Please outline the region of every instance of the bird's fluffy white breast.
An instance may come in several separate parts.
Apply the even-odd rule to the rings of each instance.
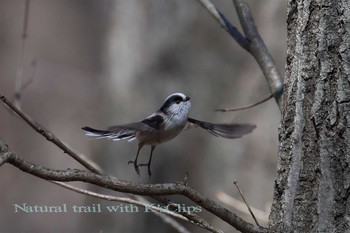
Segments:
[[[179,104],[174,104],[170,106],[167,112],[167,117],[165,117],[166,124],[166,128],[173,128],[177,126],[182,128],[186,125],[189,112],[191,105],[190,101],[185,101],[187,102],[182,102]]]

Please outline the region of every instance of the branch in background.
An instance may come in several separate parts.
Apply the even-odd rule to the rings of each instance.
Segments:
[[[32,127],[35,131],[39,133],[43,136],[49,141],[50,141],[63,150],[63,152],[69,155],[74,159],[77,161],[86,168],[91,171],[97,174],[102,174],[102,170],[97,164],[90,160],[84,155],[83,154],[79,154],[71,149],[70,147],[63,142],[58,139],[55,135],[41,126],[37,123],[35,122],[28,116],[14,105],[4,96],[0,93],[0,100],[8,107],[12,110],[22,119]]]
[[[126,203],[134,205],[153,210],[155,214],[167,223],[171,225],[175,228],[180,232],[187,232],[187,230],[182,226],[169,217],[173,217],[182,220],[186,222],[210,231],[216,233],[221,233],[223,232],[214,228],[203,219],[196,215],[190,213],[182,212],[176,209],[173,211],[162,208],[158,208],[150,203],[143,197],[135,195],[136,200],[129,198],[119,197],[108,195],[101,194],[73,186],[62,182],[54,181],[48,181],[50,182],[72,191],[89,196],[97,198],[104,200],[118,202]],[[163,200],[159,197],[155,197],[156,200]],[[4,159],[8,156],[4,154]],[[164,217],[164,215],[168,215],[168,217]],[[162,203],[166,202],[160,201]],[[1,139],[0,143],[2,143]],[[0,159],[2,158],[0,155]],[[192,217],[195,216],[195,218]]]
[[[245,214],[249,215],[249,212],[248,212],[245,204],[239,200],[229,195],[222,191],[220,191],[216,193],[216,198],[220,201],[227,205],[228,205],[237,210]],[[253,207],[250,208],[253,210],[254,210],[255,215],[261,222],[268,223],[268,219],[269,213],[264,211],[262,211]]]
[[[178,213],[177,213],[170,211],[166,211],[166,210],[152,205],[143,198],[141,197],[136,197],[140,199],[139,201],[129,198],[119,197],[108,195],[101,194],[83,189],[64,183],[55,181],[50,181],[50,182],[60,186],[78,193],[97,198],[110,201],[126,203],[141,207],[145,209],[149,209],[153,210],[152,213],[158,216],[164,221],[173,227],[179,232],[188,232],[185,228],[174,220],[175,219],[170,218],[170,216],[176,218],[195,225],[204,228],[203,226],[193,223],[183,216]],[[169,215],[169,216],[165,216],[165,215]]]
[[[24,172],[41,178],[47,180],[68,182],[73,181],[79,181],[97,185],[97,186],[124,193],[129,193],[146,196],[175,195],[182,195],[188,198],[211,213],[228,223],[239,231],[256,233],[259,232],[267,232],[266,228],[255,226],[245,221],[225,208],[220,206],[212,200],[204,196],[192,188],[181,183],[149,184],[133,184],[133,183],[89,172],[76,169],[60,170],[49,169],[43,166],[26,161],[23,158],[12,152],[5,146],[0,147],[0,157],[6,162],[18,168]]]
[[[249,7],[243,0],[233,0],[239,19],[245,35],[250,42],[250,51],[253,56],[256,60],[260,67],[269,85],[270,89],[273,94],[276,101],[281,111],[283,85],[282,78],[278,71],[275,63],[265,44],[258,31]]]
[[[270,95],[262,100],[261,100],[256,103],[248,105],[242,107],[232,108],[228,108],[216,109],[215,111],[225,112],[230,111],[236,111],[248,109],[256,106],[260,104],[265,102],[273,97],[272,93],[271,95]]]
[[[177,231],[181,233],[190,233],[184,226],[180,224],[169,216],[164,214],[160,212],[152,212],[159,217],[166,223],[171,226]]]
[[[245,37],[241,34],[237,28],[233,26],[225,16],[220,12],[217,9],[212,3],[210,0],[198,0],[208,11],[221,26],[221,27],[227,31],[238,44],[249,52],[250,48],[249,43]]]
[[[126,203],[136,205],[145,208],[146,205],[148,209],[151,209],[156,212],[152,212],[174,227],[180,232],[186,232],[186,228],[184,231],[181,226],[173,220],[168,218],[164,218],[164,215],[168,215],[175,218],[182,220],[186,222],[202,228],[206,229],[215,233],[221,233],[222,231],[217,230],[212,227],[208,224],[200,224],[205,221],[198,216],[202,221],[193,221],[193,219],[183,216],[181,212],[180,213],[171,211],[151,205],[146,199],[140,196],[135,196],[136,200],[129,198],[119,197],[101,194],[76,187],[65,183],[54,181],[50,181],[50,182],[60,186],[67,189],[89,196],[105,200]],[[193,214],[188,214],[191,215]]]
[[[17,101],[14,105],[18,107],[18,105],[15,105],[17,104],[21,105],[21,93],[31,84],[32,84],[35,79],[36,75],[37,61],[38,60],[34,59],[31,62],[31,67],[33,68],[32,75],[25,83],[23,83],[19,89],[20,90],[16,90],[15,95],[15,101]]]
[[[244,32],[245,36],[242,35],[227,19],[224,15],[217,10],[210,0],[198,0],[208,11],[216,20],[235,40],[239,45],[251,54],[255,59],[259,65],[269,85],[271,91],[281,111],[283,87],[282,78],[278,71],[275,63],[259,33],[256,26],[250,10],[247,4],[242,0],[233,0],[240,22]]]
[[[235,179],[234,184],[239,192],[239,193],[245,204],[249,212],[253,218],[257,226],[261,226],[260,225],[257,220],[252,210],[248,204],[243,194],[240,189],[237,181]]]
[[[159,210],[161,211],[152,212],[159,217],[166,223],[170,225],[177,230],[177,231],[186,233],[190,233],[190,232],[176,221],[170,217],[171,216],[170,213],[174,214],[177,216],[178,214],[178,218],[194,225],[201,227],[205,229],[205,227],[199,224],[192,222],[182,215],[174,212],[172,211],[168,211],[168,210],[164,212],[164,210]],[[139,201],[147,204],[150,205],[151,203],[147,201],[144,197],[139,196],[135,196]],[[167,214],[166,216],[166,213],[170,215],[168,216]]]
[[[199,225],[212,232],[217,233],[223,233],[223,231],[215,229],[214,227],[209,224],[209,223],[199,216],[193,213],[190,213],[184,212],[178,209],[179,208],[178,204],[171,202],[168,200],[164,198],[156,196],[152,196],[152,198],[165,205],[169,206],[169,208],[173,211],[177,211],[179,212],[185,217],[191,221]],[[188,184],[183,184],[186,185]]]
[[[15,93],[14,97],[15,105],[19,108],[21,108],[21,93],[22,89],[23,67],[24,54],[25,44],[27,36],[28,20],[29,16],[29,12],[30,0],[25,0],[24,18],[23,21],[23,28],[21,38],[21,45],[19,59],[16,70],[16,76]]]

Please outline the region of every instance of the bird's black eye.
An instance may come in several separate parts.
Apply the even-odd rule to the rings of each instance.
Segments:
[[[183,101],[183,98],[180,96],[175,96],[173,100],[176,104],[181,104],[179,103]]]
[[[181,95],[173,94],[166,99],[164,103],[160,109],[161,111],[166,112],[168,111],[170,107],[176,104],[177,105],[178,105],[182,102],[185,102],[189,100],[189,97],[185,97]]]

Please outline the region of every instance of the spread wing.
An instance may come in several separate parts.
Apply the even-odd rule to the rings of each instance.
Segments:
[[[84,127],[82,128],[86,133],[87,136],[93,136],[99,139],[105,138],[106,139],[111,139],[115,141],[126,139],[130,142],[136,138],[136,132],[140,131],[143,132],[148,132],[152,133],[159,129],[164,121],[163,117],[158,115],[151,115],[145,119],[140,122],[133,123],[122,125],[111,126],[106,130],[102,130],[96,129],[89,127]]]
[[[191,124],[185,127],[187,128],[196,127],[198,126],[206,130],[210,133],[215,136],[220,137],[231,139],[242,137],[242,136],[251,132],[256,128],[256,126],[251,124],[215,124],[207,122],[197,120],[192,118],[188,118],[188,124]]]

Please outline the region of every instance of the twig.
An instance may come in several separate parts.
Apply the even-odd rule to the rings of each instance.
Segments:
[[[195,214],[191,213],[184,212],[180,211],[180,215],[181,214],[188,219],[194,223],[204,227],[205,228],[210,231],[216,233],[223,233],[223,231],[216,229],[212,226],[209,223],[199,216]],[[169,208],[173,211],[179,211],[178,208],[178,204],[171,202],[165,198],[154,196],[151,197],[159,202],[169,206]],[[188,185],[186,184],[185,184],[183,185]]]
[[[256,233],[257,232],[267,232],[266,228],[255,226],[245,221],[225,208],[222,207],[212,200],[204,196],[192,188],[179,183],[149,184],[133,184],[133,183],[89,172],[76,169],[60,170],[49,169],[43,166],[26,161],[15,153],[11,152],[6,160],[10,164],[29,174],[39,177],[46,180],[63,181],[63,182],[78,181],[85,182],[116,191],[125,193],[129,193],[146,196],[177,195],[182,195],[188,198],[224,221],[228,223],[239,231]],[[7,151],[0,148],[1,153],[0,157]]]
[[[245,214],[250,214],[246,207],[246,204],[243,202],[233,197],[222,191],[218,191],[220,192],[217,192],[216,197],[218,200],[228,205],[241,212]],[[265,211],[260,210],[253,207],[251,207],[252,211],[254,211],[256,218],[260,221],[265,222],[263,223],[268,223],[268,219],[269,213]]]
[[[62,182],[54,181],[50,181],[50,182],[65,188],[88,196],[95,197],[101,199],[110,201],[126,203],[135,205],[139,206],[143,208],[148,208],[154,210],[154,211],[163,212],[173,217],[175,217],[185,221],[189,221],[186,218],[179,214],[156,207],[140,201],[134,200],[130,198],[119,197],[108,195],[101,194],[83,189],[67,184]]]
[[[23,63],[24,55],[25,43],[27,36],[28,20],[29,16],[29,12],[30,0],[25,0],[24,18],[23,21],[23,28],[21,38],[21,45],[19,59],[17,66],[16,73],[16,77],[15,92],[14,99],[16,107],[21,108],[21,92],[22,88],[23,68]]]
[[[18,92],[15,93],[18,93],[14,95],[21,95],[21,94],[24,90],[25,89],[31,84],[32,84],[35,79],[36,75],[37,61],[38,60],[34,59],[31,61],[31,65],[33,69],[33,71],[32,76],[23,84]]]
[[[281,111],[283,87],[282,78],[278,71],[275,63],[265,44],[258,31],[249,7],[243,0],[233,0],[242,28],[246,37],[250,42],[250,51],[253,56],[256,60],[260,67],[269,85],[270,89],[273,94],[276,101]]]
[[[189,232],[184,226],[180,224],[176,221],[174,219],[170,218],[170,214],[168,215],[165,214],[169,213],[173,213],[175,214],[173,211],[165,211],[159,210],[161,211],[153,212],[153,213],[160,217],[164,222],[170,225],[178,231],[184,233],[189,233]],[[187,218],[180,214],[176,213],[176,214],[176,216],[180,219],[197,226],[201,227],[205,229],[205,227],[199,224],[197,224],[188,220]],[[142,203],[149,204],[147,205],[151,204],[145,198],[140,196],[136,196],[136,199]]]
[[[171,211],[167,211],[161,208],[151,205],[143,198],[141,197],[135,197],[142,199],[138,201],[130,198],[119,197],[108,195],[101,194],[83,189],[74,186],[61,182],[54,181],[50,181],[50,182],[60,186],[78,193],[97,198],[110,201],[126,203],[130,204],[144,208],[146,208],[154,210],[156,212],[152,212],[174,227],[174,228],[180,232],[188,232],[185,228],[178,223],[177,222],[173,222],[174,220],[166,218],[164,218],[164,215],[168,215],[172,217],[176,218],[200,227],[204,227],[200,225],[192,223],[188,219],[181,215],[177,213]]]
[[[230,111],[235,111],[248,109],[256,106],[260,104],[265,102],[273,97],[272,93],[271,95],[270,95],[262,100],[260,100],[260,101],[253,104],[247,105],[242,107],[234,108],[228,108],[216,109],[215,111],[225,112]]]
[[[9,152],[4,152],[0,158],[0,167],[5,163],[6,163],[11,155],[11,153]]]
[[[255,23],[249,8],[247,4],[242,0],[233,0],[245,36],[242,35],[228,20],[222,13],[217,10],[210,0],[197,0],[202,4],[220,25],[222,27],[231,35],[240,46],[250,53],[254,57],[261,69],[269,85],[271,91],[278,105],[280,110],[281,110],[283,87],[282,78],[278,71],[274,61],[258,31]]]
[[[238,183],[235,179],[234,184],[239,192],[239,193],[247,207],[257,226],[260,226],[255,216],[250,207],[245,199],[243,194],[240,189],[238,185]]]
[[[220,24],[222,28],[226,30],[239,45],[248,51],[250,50],[249,43],[249,42],[239,31],[236,27],[232,25],[226,17],[219,11],[218,10],[210,0],[198,0],[204,7],[214,18]]]
[[[169,216],[157,211],[158,212],[152,212],[156,215],[160,217],[163,221],[171,226],[176,230],[181,233],[190,233],[184,226],[180,224]]]
[[[74,151],[67,145],[61,141],[52,133],[32,120],[32,119],[19,109],[15,106],[4,96],[0,93],[0,100],[7,106],[12,110],[22,119],[29,124],[32,128],[43,136],[49,141],[50,141],[63,150],[63,152],[69,155],[77,161],[86,168],[91,171],[97,174],[102,174],[102,169],[96,164],[92,161],[87,158],[82,154],[78,154],[78,153]]]

